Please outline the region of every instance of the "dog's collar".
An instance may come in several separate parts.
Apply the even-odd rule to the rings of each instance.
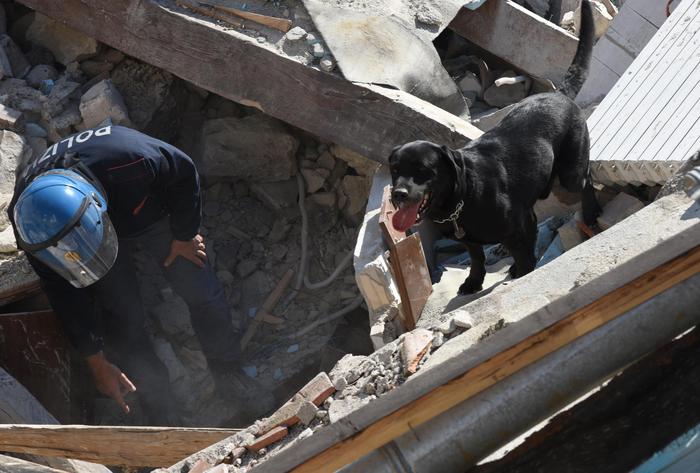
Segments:
[[[433,220],[435,223],[442,224],[450,222],[456,222],[460,215],[463,208],[464,204],[463,200],[460,200],[455,209],[450,215],[448,218],[443,219]]]
[[[463,200],[461,200],[457,205],[455,210],[451,213],[449,217],[445,219],[434,220],[435,223],[442,224],[450,222],[452,223],[455,237],[459,240],[465,237],[466,233],[465,233],[464,229],[457,224],[457,220],[459,217],[463,208],[464,204]]]

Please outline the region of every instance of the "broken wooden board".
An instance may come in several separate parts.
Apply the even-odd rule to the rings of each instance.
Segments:
[[[458,34],[523,71],[536,77],[548,79],[560,85],[574,57],[578,43],[578,39],[563,29],[547,21],[510,0],[488,0],[485,4],[474,10],[462,8],[449,27]]]
[[[282,295],[289,285],[294,274],[293,270],[289,269],[283,276],[277,285],[265,300],[262,306],[257,311],[255,317],[248,327],[242,338],[240,343],[241,351],[245,350],[248,344],[257,331],[261,323],[265,321],[276,325],[284,322],[283,320],[273,316],[271,313]]]
[[[389,260],[401,299],[401,306],[400,315],[404,328],[408,331],[413,330],[432,291],[432,284],[419,233],[415,233],[409,236],[395,229],[392,223],[392,216],[396,210],[390,199],[391,185],[386,185],[383,190],[382,201],[379,216],[379,224],[383,237],[389,248],[390,255]]]
[[[406,330],[413,330],[432,291],[432,284],[419,234],[415,233],[396,243],[390,250],[390,262],[401,297],[401,306],[402,322]]]
[[[58,320],[52,310],[0,314],[0,365],[15,376],[58,420],[65,422],[70,418],[70,392],[71,376],[69,346]]]
[[[230,429],[159,427],[103,426],[67,425],[11,425],[0,425],[0,451],[70,458],[102,463],[107,465],[137,467],[160,467],[169,465],[203,448],[236,434],[238,430]]]
[[[255,107],[270,115],[334,143],[340,144],[376,161],[385,162],[394,146],[418,139],[425,139],[456,148],[481,135],[481,131],[465,121],[407,93],[367,84],[353,84],[339,76],[308,67],[259,43],[254,39],[234,31],[227,31],[208,18],[197,18],[171,1],[138,0],[20,0],[23,4],[143,61],[164,69],[198,86],[244,105]]]

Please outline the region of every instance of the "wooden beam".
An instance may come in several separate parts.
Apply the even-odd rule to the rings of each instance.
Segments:
[[[371,159],[385,163],[393,146],[417,139],[425,139],[457,148],[481,135],[481,131],[455,116],[407,93],[372,85],[350,83],[336,74],[330,74],[302,64],[247,36],[232,30],[227,31],[209,18],[197,18],[171,1],[139,0],[20,0],[23,4],[128,54],[172,73],[198,86],[245,105],[255,107],[272,116],[317,135],[328,141],[343,145]]]
[[[0,451],[77,459],[95,462],[107,465],[135,467],[160,467],[172,464],[187,456],[237,433],[236,429],[182,428],[170,427],[123,427],[71,425],[11,425],[0,425]]]
[[[547,21],[510,0],[488,0],[485,4],[473,11],[464,7],[448,26],[458,34],[530,75],[560,83],[574,56],[578,43],[577,38],[559,27]]]
[[[522,369],[645,302],[664,291],[700,272],[700,245],[689,252],[649,272],[577,311],[557,323],[502,352],[448,383],[438,388],[374,423],[354,436],[338,443],[293,470],[298,473],[309,472],[334,471],[356,460],[416,427],[483,391],[500,380]]]

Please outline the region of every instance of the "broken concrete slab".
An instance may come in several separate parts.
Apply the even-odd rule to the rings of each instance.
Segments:
[[[298,140],[287,131],[281,123],[273,118],[262,114],[255,114],[242,118],[230,117],[206,121],[202,129],[201,173],[208,176],[234,177],[256,182],[271,182],[288,180],[295,174],[296,168],[295,154],[298,146]]]
[[[76,30],[54,20],[45,15],[37,12],[27,32],[27,39],[48,49],[52,52],[57,61],[66,66],[70,63],[91,57],[97,54],[98,50],[98,45],[96,40]]]
[[[3,34],[0,37],[0,48],[3,49],[11,68],[11,74],[6,74],[19,79],[24,78],[29,71],[31,67],[21,50],[9,35]]]
[[[24,118],[22,112],[15,110],[4,105],[0,103],[0,128],[7,129],[21,132],[23,127]]]
[[[8,226],[5,230],[0,232],[0,253],[14,253],[18,250],[12,226]]]
[[[408,2],[373,2],[370,9],[366,4],[324,2],[320,0],[303,0],[304,4],[328,44],[346,79],[354,82],[386,84],[408,92],[458,116],[468,117],[468,107],[459,89],[444,68],[432,43],[440,28],[420,29],[416,27],[416,21],[435,23],[443,27],[454,16],[461,6],[458,1],[440,2],[439,10],[430,2],[423,2],[422,8],[407,17],[412,11]],[[427,11],[434,13],[426,16]]]
[[[83,122],[85,128],[92,128],[99,125],[108,119],[115,125],[131,126],[131,121],[129,117],[128,111],[121,95],[110,79],[106,79],[99,82],[90,88],[81,98],[79,107]]]
[[[626,193],[621,192],[603,208],[603,212],[598,218],[598,223],[602,230],[606,230],[621,221],[643,208],[644,204],[638,199]]]
[[[577,38],[559,27],[545,20],[510,0],[504,1],[489,1],[474,11],[463,8],[451,23],[450,28],[465,38],[532,76],[549,79],[556,83],[561,83],[575,53],[578,42]],[[533,44],[546,45],[546,48],[531,48]]]

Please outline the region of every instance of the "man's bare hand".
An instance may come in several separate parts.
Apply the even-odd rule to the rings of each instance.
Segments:
[[[130,411],[128,404],[124,401],[124,397],[127,393],[136,391],[136,387],[122,371],[118,367],[107,361],[102,352],[87,357],[87,363],[93,375],[96,388],[103,394],[113,399],[120,405],[124,412],[128,414]]]
[[[172,240],[170,253],[165,260],[164,265],[165,267],[169,267],[178,256],[181,256],[192,262],[201,268],[204,267],[207,257],[205,250],[204,240],[201,235],[198,234],[190,240],[184,241],[176,240]]]

